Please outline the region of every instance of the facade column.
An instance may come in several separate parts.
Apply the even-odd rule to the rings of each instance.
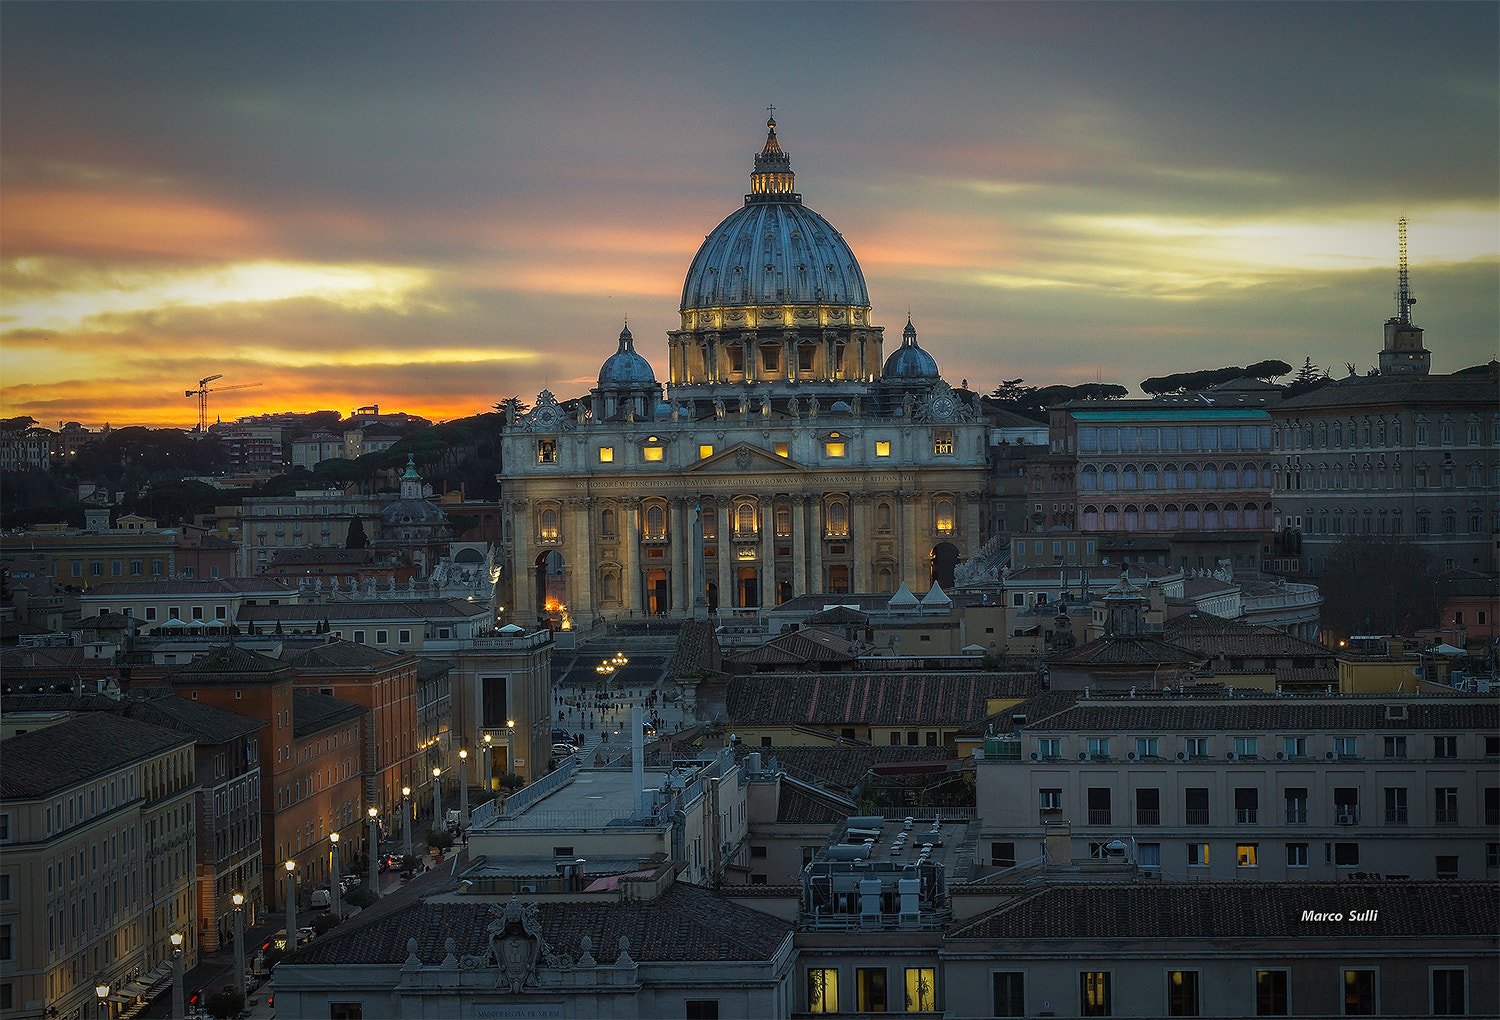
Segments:
[[[719,536],[717,542],[718,575],[719,597],[718,602],[721,610],[735,606],[735,593],[733,572],[735,564],[735,548],[732,529],[733,517],[733,505],[728,499],[719,500],[714,511],[718,518],[717,532]]]
[[[806,507],[806,496],[802,493],[794,493],[791,498],[792,538],[792,581],[794,598],[807,594],[807,569],[808,555],[805,519]]]
[[[585,497],[575,497],[569,501],[574,513],[573,540],[571,544],[571,555],[567,557],[567,568],[572,576],[569,590],[571,602],[569,608],[575,621],[590,621],[593,615],[592,585],[595,556],[592,522],[592,505],[594,501]]]
[[[773,494],[763,492],[758,498],[760,502],[760,551],[758,573],[759,604],[763,608],[774,604],[775,568],[774,545],[775,511]]]
[[[692,534],[687,497],[676,497],[671,506],[672,515],[669,527],[672,566],[670,586],[671,610],[672,614],[685,613],[691,609],[692,599],[689,593],[691,587],[689,562],[687,554]]]
[[[746,383],[757,381],[759,377],[757,361],[758,350],[753,334],[743,334],[741,338],[743,369],[743,377]]]
[[[620,521],[618,526],[621,530],[624,556],[622,587],[623,608],[626,614],[641,610],[641,583],[639,568],[640,534],[639,527],[639,499],[629,498],[621,501]]]
[[[536,624],[535,586],[532,579],[531,544],[531,525],[528,501],[521,500],[510,503],[510,512],[512,528],[512,618],[529,630]]]
[[[921,544],[918,533],[922,516],[918,505],[920,496],[916,493],[904,491],[899,494],[898,501],[901,518],[901,533],[904,537],[903,546],[901,572],[902,579],[912,591],[925,590],[925,586],[919,587],[919,568]]]
[[[984,543],[987,537],[983,532],[982,511],[983,493],[979,491],[966,491],[963,495],[961,525],[964,540],[960,547],[967,550],[963,557],[973,556]]]
[[[806,508],[808,516],[808,529],[811,539],[811,546],[809,560],[809,592],[821,594],[827,588],[823,576],[823,528],[821,518],[822,493],[810,493],[808,497]]]
[[[851,525],[850,548],[855,550],[852,592],[863,593],[871,591],[871,565],[873,553],[875,548],[871,515],[871,495],[867,492],[851,493]]]
[[[783,371],[783,378],[787,381],[795,381],[797,369],[796,359],[797,355],[795,333],[788,332],[783,335],[782,343]]]

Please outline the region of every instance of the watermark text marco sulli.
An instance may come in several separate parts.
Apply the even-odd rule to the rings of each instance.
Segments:
[[[1306,909],[1301,912],[1300,920],[1304,922],[1373,922],[1378,919],[1379,909],[1354,910],[1350,911],[1322,911]]]

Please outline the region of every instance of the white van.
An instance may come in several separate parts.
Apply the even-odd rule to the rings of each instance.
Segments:
[[[326,888],[317,888],[311,893],[310,902],[311,908],[315,910],[326,910],[330,908],[331,902],[330,891]]]

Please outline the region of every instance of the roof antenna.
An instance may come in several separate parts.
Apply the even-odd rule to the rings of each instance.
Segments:
[[[1399,257],[1398,288],[1395,294],[1398,322],[1404,325],[1411,325],[1411,316],[1410,307],[1418,302],[1411,292],[1409,277],[1407,238],[1407,220],[1404,216],[1398,219],[1398,251]]]

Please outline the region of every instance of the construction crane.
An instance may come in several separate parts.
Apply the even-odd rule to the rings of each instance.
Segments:
[[[198,420],[197,431],[201,434],[207,431],[207,397],[209,392],[221,392],[262,386],[259,382],[247,384],[209,388],[208,384],[223,377],[222,373],[199,379],[198,388],[184,391],[187,397],[198,396]]]

